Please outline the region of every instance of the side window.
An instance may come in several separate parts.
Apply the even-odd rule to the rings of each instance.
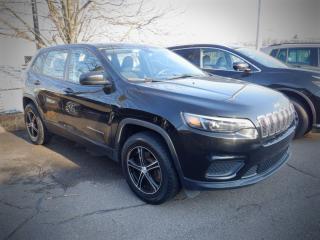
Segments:
[[[129,79],[133,78],[143,78],[145,74],[144,73],[144,67],[141,56],[139,51],[133,51],[125,49],[121,50],[123,51],[120,51],[116,54],[109,52],[107,52],[107,56],[108,58],[111,62],[113,66],[115,66],[124,77]]]
[[[44,62],[43,70],[42,73],[48,76],[60,79],[63,79],[64,75],[64,70],[67,57],[68,54],[66,50],[57,50],[55,51],[51,51],[48,53],[46,58]]]
[[[273,49],[270,54],[272,57],[276,57],[278,52],[278,49]]]
[[[68,70],[68,80],[72,82],[77,83],[79,82],[80,75],[85,73],[92,72],[103,71],[103,67],[101,63],[96,56],[87,50],[83,49],[72,50],[70,57],[70,60]]]
[[[277,59],[278,59],[283,62],[287,62],[287,49],[280,49],[279,54],[278,52]]]
[[[181,49],[179,50],[174,50],[174,52],[185,58],[187,60],[194,64],[194,65],[199,66],[200,66],[200,50],[198,49]]]
[[[41,74],[42,73],[42,69],[45,59],[45,54],[43,53],[39,55],[38,55],[35,60],[32,66],[32,70],[37,73]]]
[[[317,49],[315,48],[290,48],[288,52],[288,63],[292,64],[296,64],[307,65],[316,66],[317,64]]]
[[[232,71],[234,70],[233,65],[236,63],[240,63],[244,62],[243,60],[236,56],[228,52],[218,49],[212,49],[208,48],[206,49],[202,49],[201,52],[202,64],[202,68],[206,69],[225,70]]]

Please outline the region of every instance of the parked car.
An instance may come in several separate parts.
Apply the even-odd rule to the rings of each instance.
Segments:
[[[268,177],[287,161],[289,154],[289,148],[295,129],[293,106],[283,94],[264,87],[236,80],[218,77],[211,77],[181,57],[168,50],[149,46],[124,44],[93,45],[80,44],[52,47],[40,50],[25,74],[25,87],[23,97],[26,127],[30,140],[35,144],[46,144],[53,132],[88,145],[100,146],[110,158],[120,163],[125,177],[130,187],[137,196],[148,203],[159,204],[176,195],[181,186],[190,189],[209,189],[232,188],[253,184]]]
[[[278,44],[272,45],[268,47],[262,48],[261,50],[266,53],[293,67],[297,67],[304,68],[312,70],[320,71],[320,43],[286,43],[284,44]]]
[[[288,96],[295,107],[297,115],[297,123],[296,138],[300,137],[312,130],[315,132],[320,132],[320,73],[318,72],[290,68],[283,63],[261,52],[247,48],[239,47],[228,47],[219,45],[205,44],[199,44],[195,45],[191,45],[177,46],[168,48],[180,55],[202,69],[210,73],[226,77],[230,77],[253,83],[263,85],[272,88],[281,92]]]

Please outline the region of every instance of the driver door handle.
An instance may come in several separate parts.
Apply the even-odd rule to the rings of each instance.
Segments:
[[[74,93],[74,92],[71,88],[67,88],[63,90],[65,92],[63,93],[70,94]]]

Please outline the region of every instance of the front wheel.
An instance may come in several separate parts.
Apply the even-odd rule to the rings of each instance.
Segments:
[[[122,149],[122,165],[124,174],[128,184],[134,193],[142,200],[151,204],[160,204],[175,196],[179,190],[179,181],[169,153],[167,148],[160,137],[150,132],[141,132],[133,135],[126,141]]]

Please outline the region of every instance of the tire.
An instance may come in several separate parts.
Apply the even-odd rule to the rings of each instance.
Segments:
[[[45,126],[42,119],[41,118],[39,113],[34,104],[30,103],[25,107],[24,112],[24,118],[27,131],[28,135],[29,138],[32,143],[38,145],[43,145],[47,143],[50,140],[51,136]]]
[[[290,99],[294,107],[297,114],[297,121],[298,123],[296,128],[295,137],[297,139],[302,137],[307,133],[309,132],[310,128],[310,121],[309,117],[307,109],[306,111],[306,106],[298,100],[294,98],[292,98]]]
[[[133,135],[127,139],[122,148],[121,153],[122,167],[127,183],[135,194],[143,201],[150,204],[160,204],[174,197],[179,191],[180,187],[176,171],[174,167],[167,147],[159,136],[151,132],[142,132]],[[141,161],[141,155],[142,157],[142,164]]]

